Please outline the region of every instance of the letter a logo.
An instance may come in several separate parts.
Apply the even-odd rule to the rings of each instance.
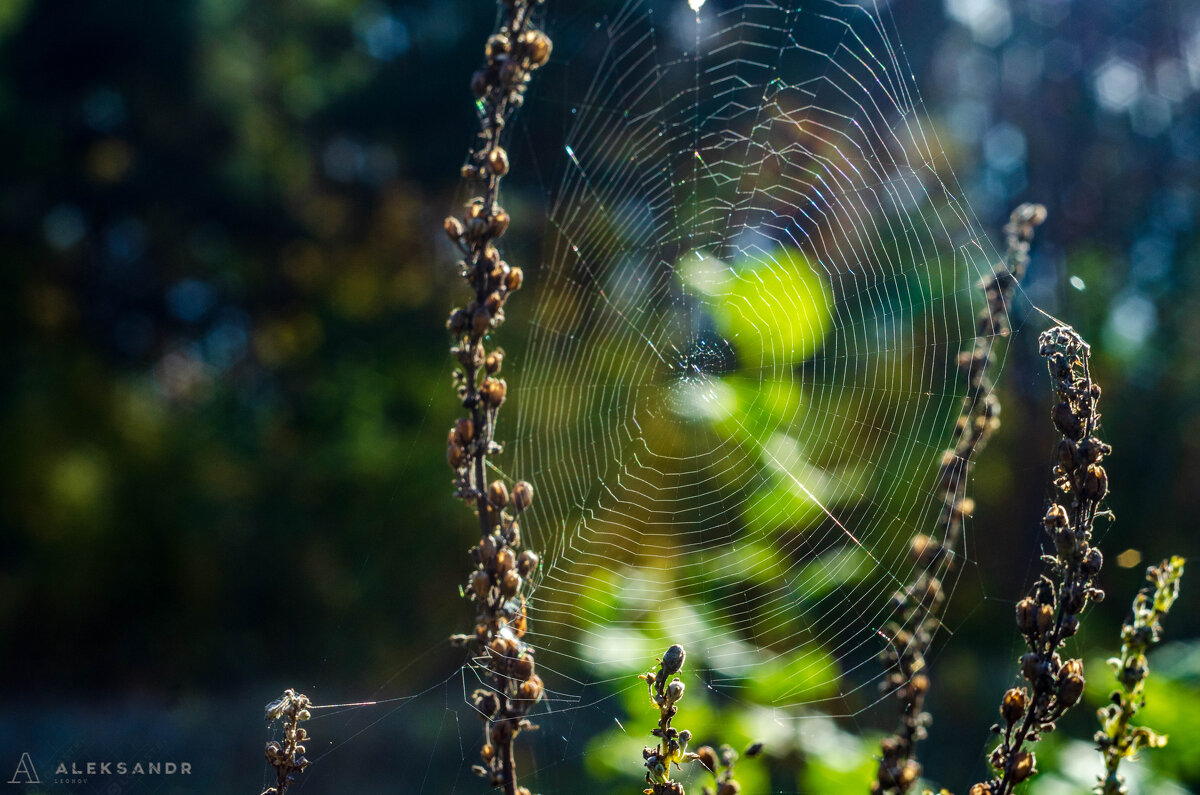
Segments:
[[[39,779],[35,768],[28,752],[24,752],[21,756],[12,778],[8,783],[13,784],[23,783],[28,784],[37,784],[41,783]]]

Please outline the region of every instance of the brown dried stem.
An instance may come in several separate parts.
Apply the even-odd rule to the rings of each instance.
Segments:
[[[1056,494],[1042,521],[1053,552],[1042,557],[1047,569],[1016,607],[1016,621],[1029,649],[1020,659],[1020,672],[1028,685],[1007,690],[1000,706],[1002,721],[991,728],[1002,739],[989,758],[996,776],[971,788],[970,795],[1007,795],[1037,772],[1035,754],[1026,747],[1054,729],[1059,718],[1080,700],[1085,684],[1081,659],[1063,660],[1057,651],[1078,631],[1080,614],[1091,601],[1099,602],[1105,595],[1094,584],[1102,565],[1102,553],[1090,544],[1095,520],[1109,514],[1100,507],[1108,491],[1108,478],[1101,461],[1112,449],[1098,438],[1100,387],[1091,380],[1088,346],[1072,327],[1060,326],[1043,333],[1039,339],[1041,356],[1045,357],[1057,400],[1051,417],[1061,435],[1052,474]]]
[[[925,737],[930,715],[922,709],[930,684],[925,658],[939,623],[939,612],[944,599],[942,578],[954,570],[964,520],[973,510],[973,501],[965,494],[974,457],[982,449],[998,425],[1000,407],[989,376],[996,341],[1010,334],[1009,314],[1012,298],[1028,263],[1028,252],[1035,228],[1045,220],[1045,208],[1025,203],[1014,210],[1005,229],[1007,248],[1005,258],[981,286],[988,304],[979,317],[973,349],[959,353],[957,364],[968,389],[954,430],[954,447],[941,453],[936,486],[943,505],[934,534],[917,533],[911,540],[910,553],[920,572],[913,582],[893,597],[897,619],[884,628],[890,644],[880,658],[889,671],[882,687],[894,691],[900,703],[900,721],[893,734],[882,740],[880,763],[870,792],[900,795],[909,791],[922,771],[915,757],[917,743]]]
[[[306,750],[303,744],[308,738],[306,730],[299,727],[299,722],[310,719],[309,698],[288,688],[281,698],[267,705],[265,712],[268,725],[281,718],[284,722],[284,732],[282,741],[271,741],[266,744],[265,753],[268,762],[276,772],[276,785],[265,790],[261,795],[284,795],[298,773],[302,772],[310,763],[305,755]]]
[[[1132,720],[1145,703],[1144,687],[1150,672],[1146,652],[1161,640],[1162,628],[1161,623],[1177,599],[1186,561],[1181,557],[1173,555],[1156,566],[1147,567],[1146,578],[1150,583],[1135,596],[1131,617],[1122,626],[1122,645],[1119,657],[1108,659],[1121,689],[1111,692],[1111,703],[1097,711],[1102,727],[1094,737],[1105,763],[1105,774],[1093,791],[1098,795],[1127,795],[1128,791],[1118,769],[1124,759],[1135,760],[1140,749],[1165,747],[1168,738],[1144,726],[1133,726]]]
[[[476,772],[509,795],[529,792],[518,784],[513,742],[521,731],[532,726],[525,715],[543,696],[543,684],[535,672],[532,650],[523,640],[527,622],[523,590],[539,559],[533,551],[516,552],[521,543],[517,516],[531,504],[533,488],[523,480],[510,488],[502,479],[486,484],[488,456],[502,451],[494,439],[497,414],[507,395],[506,381],[498,377],[505,356],[499,348],[488,351],[483,343],[490,332],[503,322],[506,299],[523,285],[523,270],[504,263],[494,242],[509,228],[509,215],[498,203],[500,181],[509,169],[509,158],[501,143],[505,128],[522,102],[532,72],[547,62],[551,49],[550,39],[533,24],[532,13],[539,3],[528,0],[502,0],[499,26],[486,42],[486,65],[472,76],[471,88],[478,101],[481,130],[461,175],[479,188],[479,195],[469,202],[462,217],[449,216],[443,228],[462,256],[458,269],[474,293],[466,307],[453,309],[447,325],[455,341],[451,352],[460,366],[455,371],[457,392],[467,413],[449,432],[446,457],[455,474],[456,496],[475,506],[482,538],[471,550],[474,568],[463,591],[476,603],[475,634],[455,636],[455,642],[476,644],[476,662],[488,687],[475,691],[471,700],[486,722],[485,738]]]
[[[683,666],[686,656],[683,646],[676,644],[669,647],[654,670],[640,675],[647,684],[651,701],[659,711],[660,716],[657,727],[650,733],[660,739],[656,748],[644,747],[642,754],[644,766],[647,770],[644,793],[648,795],[686,795],[682,784],[671,779],[672,766],[679,767],[683,763],[699,760],[700,756],[687,750],[692,734],[687,730],[680,730],[671,725],[678,712],[678,703],[685,693],[685,686],[678,676]]]

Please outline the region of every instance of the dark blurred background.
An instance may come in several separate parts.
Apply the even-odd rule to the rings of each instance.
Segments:
[[[350,709],[320,724],[326,738],[303,784],[309,791],[412,792],[482,791],[467,771],[479,728],[462,705],[461,655],[443,641],[470,619],[456,593],[473,519],[451,501],[442,445],[454,408],[442,320],[460,288],[439,232],[475,122],[467,84],[496,11],[490,2],[345,0],[11,1],[0,3],[0,232],[2,236],[0,441],[0,774],[19,758],[190,758],[194,780],[131,782],[121,791],[252,791],[263,782],[261,705],[293,685],[323,703],[396,698],[385,706]],[[1045,380],[1033,348],[1043,309],[1076,325],[1093,344],[1103,397],[1116,522],[1104,537],[1108,599],[1087,622],[1081,646],[1109,655],[1145,565],[1171,552],[1194,556],[1200,501],[1200,9],[1183,2],[1028,0],[898,0],[889,7],[933,122],[983,229],[997,232],[1014,203],[1034,199],[1049,207],[1002,381],[1005,425],[978,465],[969,552],[980,564],[959,590],[935,661],[945,682],[934,693],[929,768],[960,790],[981,770],[988,725],[1018,648],[1010,607],[1033,574],[1050,441]],[[1170,749],[1146,754],[1144,792],[1179,792],[1200,785],[1200,622],[1191,608],[1200,585],[1185,579],[1183,602],[1172,616],[1147,722],[1175,735]],[[534,259],[540,195],[533,180],[512,180],[513,199],[532,208],[513,234]],[[545,790],[582,767],[583,747],[566,750],[541,757]],[[1034,792],[1078,792],[1069,744],[1061,744],[1062,771]],[[882,711],[841,727],[866,738],[889,722]],[[1084,741],[1093,729],[1091,709],[1080,709],[1068,728]],[[536,167],[537,154],[514,145],[514,172]],[[611,730],[619,706],[580,718]],[[510,323],[505,341],[519,347],[522,331]],[[869,742],[852,763],[869,766]]]

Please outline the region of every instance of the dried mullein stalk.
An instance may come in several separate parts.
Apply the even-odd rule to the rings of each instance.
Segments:
[[[482,538],[470,551],[474,566],[464,589],[476,606],[475,634],[454,636],[461,644],[475,643],[477,661],[488,688],[475,691],[471,700],[485,721],[485,738],[476,772],[509,795],[529,792],[518,785],[513,741],[522,730],[532,727],[526,716],[543,695],[543,683],[535,671],[532,649],[523,641],[527,622],[525,600],[528,578],[537,566],[538,556],[530,550],[520,551],[519,514],[531,505],[533,486],[522,480],[511,487],[502,480],[486,481],[488,457],[502,450],[493,439],[497,414],[507,395],[507,384],[499,375],[505,354],[499,348],[485,349],[485,337],[503,322],[505,302],[523,283],[522,270],[503,261],[495,243],[509,227],[510,217],[498,202],[500,180],[509,171],[509,158],[502,144],[503,131],[522,101],[532,73],[548,60],[552,44],[531,18],[539,3],[528,0],[502,0],[499,26],[485,44],[485,66],[475,73],[470,84],[479,108],[480,132],[462,174],[480,193],[468,203],[463,214],[446,218],[443,228],[461,255],[458,268],[474,294],[467,306],[454,309],[447,324],[455,342],[451,352],[460,366],[454,372],[458,395],[467,414],[448,432],[447,460],[454,472],[456,495],[475,508]]]
[[[999,403],[989,376],[997,340],[1010,334],[1009,315],[1012,298],[1028,264],[1030,244],[1036,227],[1046,219],[1044,207],[1025,203],[1014,210],[1005,229],[1007,248],[1005,258],[981,286],[988,304],[978,319],[977,334],[972,350],[959,353],[958,364],[967,392],[955,429],[954,447],[941,453],[936,487],[943,506],[934,534],[917,533],[910,542],[910,553],[920,573],[912,583],[894,596],[896,619],[883,629],[890,644],[880,657],[889,674],[881,686],[895,693],[900,703],[900,721],[896,731],[881,742],[881,758],[870,792],[897,795],[910,791],[922,770],[915,757],[916,744],[925,737],[929,715],[922,709],[930,684],[925,658],[939,622],[939,612],[944,599],[942,578],[953,569],[964,522],[974,507],[966,492],[973,460],[999,424]]]
[[[283,795],[295,780],[297,774],[303,771],[309,764],[304,743],[308,738],[306,730],[298,725],[311,717],[309,698],[288,688],[279,699],[266,706],[265,714],[268,725],[282,719],[284,726],[284,733],[281,741],[273,740],[266,744],[265,754],[268,762],[275,771],[277,780],[275,786],[267,788],[261,795]]]
[[[1105,594],[1094,585],[1102,564],[1102,553],[1091,544],[1095,519],[1108,514],[1101,506],[1108,491],[1108,478],[1102,462],[1111,448],[1098,438],[1100,389],[1090,375],[1088,346],[1072,328],[1059,325],[1039,337],[1040,353],[1046,360],[1057,401],[1052,410],[1052,421],[1061,435],[1053,475],[1054,497],[1042,519],[1052,553],[1042,556],[1046,567],[1029,594],[1016,605],[1016,623],[1029,649],[1020,659],[1020,673],[1027,684],[1006,691],[1000,706],[1002,721],[991,728],[1002,738],[989,757],[995,776],[972,787],[969,795],[1007,795],[1037,772],[1034,752],[1027,747],[1053,729],[1062,715],[1080,700],[1085,684],[1082,660],[1062,658],[1059,653],[1066,640],[1078,631],[1080,614],[1090,602],[1101,600]]]
[[[1112,692],[1112,702],[1098,712],[1102,728],[1094,737],[1105,762],[1106,774],[1094,790],[1097,795],[1125,795],[1128,791],[1118,770],[1122,759],[1135,759],[1139,749],[1161,747],[1167,744],[1167,737],[1145,727],[1132,727],[1131,720],[1145,702],[1144,689],[1149,670],[1146,653],[1150,647],[1160,642],[1162,630],[1161,622],[1177,599],[1185,562],[1183,558],[1174,556],[1158,565],[1149,567],[1146,574],[1150,585],[1142,589],[1134,599],[1132,615],[1122,627],[1122,645],[1120,656],[1109,660],[1121,689]]]

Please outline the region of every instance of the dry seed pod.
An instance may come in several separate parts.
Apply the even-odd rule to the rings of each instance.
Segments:
[[[503,360],[503,352],[496,350],[488,354],[485,360],[485,367],[489,375],[493,375],[499,372],[502,366]]]
[[[498,551],[496,558],[496,566],[497,570],[502,576],[514,568],[515,562],[515,557],[510,549],[505,548]]]
[[[519,574],[514,570],[509,570],[504,575],[502,581],[502,592],[506,598],[510,598],[516,595],[520,588],[522,580]]]
[[[1047,529],[1062,528],[1067,526],[1069,522],[1068,514],[1065,508],[1061,505],[1054,503],[1049,506],[1043,521]]]
[[[512,494],[514,509],[519,512],[526,510],[530,507],[533,495],[533,487],[528,481],[520,481],[514,487]]]
[[[1069,614],[1064,617],[1062,623],[1062,633],[1064,638],[1068,638],[1073,636],[1078,632],[1079,624],[1079,619],[1077,615],[1073,614]]]
[[[1040,605],[1036,619],[1036,626],[1039,633],[1045,633],[1050,629],[1054,622],[1054,608],[1050,605]]]
[[[1107,475],[1103,467],[1097,464],[1092,464],[1088,466],[1082,490],[1085,497],[1092,500],[1101,500],[1106,496],[1108,487],[1108,480]]]
[[[522,576],[527,576],[536,569],[539,561],[537,554],[529,550],[525,550],[520,555],[517,562],[517,569]]]
[[[1004,719],[1008,724],[1012,724],[1019,720],[1024,714],[1027,701],[1027,695],[1024,688],[1014,688],[1007,691],[1004,696],[1001,708],[1001,713]]]
[[[914,561],[919,564],[928,564],[933,562],[937,554],[940,550],[940,544],[926,535],[918,533],[914,535],[910,543],[910,555]]]
[[[481,562],[485,565],[490,565],[497,555],[498,547],[495,537],[491,535],[482,537],[479,543],[480,557]]]
[[[1012,778],[1015,783],[1019,783],[1026,780],[1036,772],[1036,759],[1033,752],[1023,750],[1017,754],[1012,762],[1011,771]]]
[[[519,691],[522,698],[531,701],[536,701],[540,699],[544,691],[542,680],[538,675],[534,674],[520,685]]]
[[[514,733],[514,729],[512,723],[504,720],[493,722],[491,727],[490,734],[493,743],[497,745],[507,745],[512,739]]]
[[[514,677],[520,680],[527,680],[533,676],[535,667],[533,658],[524,653],[514,661],[511,667],[512,673]]]
[[[509,227],[511,219],[508,212],[496,205],[491,218],[491,232],[494,237],[499,237],[503,235]]]
[[[461,334],[466,330],[469,324],[469,316],[462,308],[453,310],[447,322],[447,326],[448,330],[455,334]]]
[[[494,408],[499,406],[503,403],[506,396],[506,385],[505,380],[489,377],[484,380],[481,386],[481,390],[485,403],[489,406]]]
[[[1052,420],[1062,434],[1072,440],[1078,440],[1082,434],[1082,424],[1077,416],[1066,402],[1060,402],[1053,407],[1052,414]]]
[[[499,702],[495,694],[482,690],[476,690],[473,695],[473,699],[476,707],[487,717],[494,716],[499,707]]]
[[[501,480],[495,480],[489,485],[488,496],[489,502],[494,506],[498,508],[503,508],[508,504],[509,498],[509,493],[506,485]]]
[[[552,42],[542,31],[528,31],[522,35],[521,40],[525,48],[530,65],[535,68],[543,65],[548,61],[552,48]]]
[[[520,289],[523,283],[523,270],[519,267],[512,267],[505,278],[505,286],[510,291],[515,291]]]
[[[482,217],[473,217],[466,220],[466,238],[473,240],[480,238],[486,233],[488,226],[487,222]]]
[[[471,418],[463,417],[456,422],[454,433],[458,441],[463,444],[468,443],[473,439],[474,433],[474,425]]]
[[[511,49],[511,42],[507,35],[501,34],[495,34],[489,38],[486,44],[485,51],[488,58],[495,58],[496,56],[508,53]]]
[[[1018,602],[1016,609],[1016,619],[1019,630],[1024,634],[1031,634],[1037,629],[1036,625],[1038,613],[1037,605],[1032,597],[1027,596]]]
[[[488,166],[495,175],[499,176],[503,176],[508,173],[509,167],[509,160],[506,152],[502,147],[496,146],[488,153]]]
[[[498,657],[506,657],[513,656],[515,648],[515,644],[509,639],[502,637],[495,637],[492,641],[489,647],[490,651]]]
[[[499,79],[502,84],[510,85],[520,80],[524,77],[521,65],[517,60],[511,58],[506,60],[500,68],[499,73]]]
[[[474,334],[478,335],[482,335],[486,333],[490,325],[493,312],[492,314],[485,305],[475,310],[472,320],[472,329]]]
[[[462,222],[457,217],[449,216],[444,219],[444,230],[447,235],[452,241],[457,242],[463,237],[464,229]]]
[[[1041,664],[1037,654],[1033,652],[1026,652],[1021,658],[1020,663],[1021,671],[1024,678],[1032,683],[1036,680]]]
[[[661,670],[664,675],[669,676],[678,673],[683,667],[686,656],[684,648],[678,644],[674,644],[667,649],[661,661]]]
[[[1057,700],[1060,707],[1064,709],[1071,707],[1078,702],[1083,692],[1085,685],[1085,680],[1083,676],[1073,673],[1061,678],[1058,689]]]

